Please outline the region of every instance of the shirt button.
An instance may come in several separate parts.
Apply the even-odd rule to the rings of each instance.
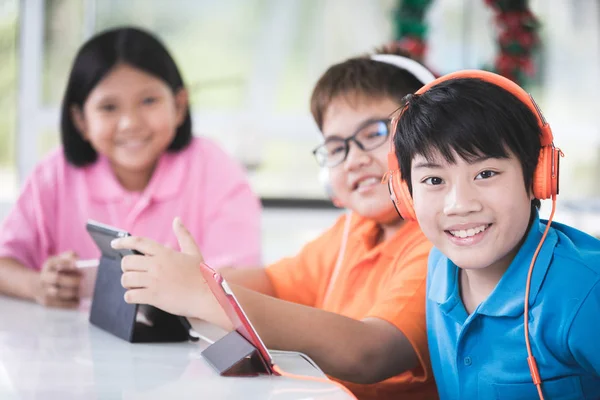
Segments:
[[[469,357],[465,357],[464,359],[464,363],[466,366],[470,366],[472,363],[472,359]]]

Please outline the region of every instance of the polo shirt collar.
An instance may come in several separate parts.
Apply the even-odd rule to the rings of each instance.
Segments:
[[[523,314],[527,277],[531,261],[546,228],[547,221],[541,221],[536,209],[534,218],[526,238],[514,259],[494,290],[479,308],[479,313],[492,316],[517,316]],[[547,236],[537,257],[531,279],[529,304],[533,305],[549,268],[556,245],[558,241],[558,236],[554,230],[550,229]]]
[[[353,220],[351,223],[352,225],[348,239],[347,248],[361,248],[364,253],[369,255],[369,258],[375,257],[379,252],[379,247],[381,246],[373,245],[379,233],[379,227],[375,222],[359,215],[355,213],[351,213],[350,215]]]
[[[147,186],[141,194],[143,198],[161,201],[176,196],[179,192],[184,182],[186,176],[186,158],[179,153],[175,153],[165,152],[159,159],[153,174]],[[131,192],[122,187],[115,176],[109,161],[105,156],[100,155],[94,164],[87,166],[86,180],[90,189],[90,195],[93,200],[99,202],[119,202],[125,197],[130,196]]]
[[[363,219],[363,223],[359,225],[356,229],[356,235],[353,235],[358,242],[367,249],[371,249],[376,247],[375,243],[379,236],[381,231],[379,225],[374,221],[360,216],[361,219]]]
[[[491,294],[477,309],[477,313],[492,316],[514,316],[523,315],[525,290],[528,271],[531,260],[546,227],[547,221],[540,220],[536,209],[533,221],[523,244],[517,254]],[[458,274],[458,267],[446,257],[441,257],[439,262],[431,276],[431,281],[428,295],[429,299],[439,304],[442,310],[447,313],[454,309],[456,305],[462,303],[459,293]],[[529,301],[530,305],[534,303],[550,265],[553,253],[558,241],[558,237],[555,231],[551,228],[537,257],[531,280],[530,297]]]
[[[460,323],[465,320],[467,316],[464,307],[459,307],[463,304],[460,297],[458,279],[458,267],[451,261],[447,257],[443,256],[439,260],[436,266],[428,266],[433,268],[428,293],[428,299],[438,303],[441,311],[451,316]]]
[[[356,235],[351,235],[354,237],[355,243],[365,248],[367,252],[369,252],[376,249],[373,254],[380,254],[392,259],[398,257],[398,243],[396,237],[405,235],[406,228],[407,228],[412,224],[417,224],[414,222],[406,221],[394,234],[391,238],[383,242],[376,243],[381,233],[381,228],[378,223],[373,220],[362,217],[359,217],[364,219],[364,223],[360,224],[356,229]]]

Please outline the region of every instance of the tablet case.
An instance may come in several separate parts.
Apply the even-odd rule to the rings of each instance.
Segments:
[[[132,251],[117,251],[110,246],[110,242],[117,237],[106,227],[91,226],[88,222],[88,231],[100,249],[102,255],[99,262],[90,312],[89,321],[94,325],[120,338],[132,343],[145,342],[177,342],[190,340],[189,331],[190,325],[184,318],[171,314],[151,306],[125,303],[124,296],[126,290],[121,284],[121,259]],[[142,312],[147,320],[151,322],[152,326],[136,321],[138,312]],[[129,234],[125,232],[118,231],[121,236]]]
[[[269,371],[259,354],[257,348],[235,330],[233,330],[223,337],[206,348],[201,354],[218,373],[223,376],[255,376],[261,373],[269,374]]]
[[[227,376],[245,376],[262,374],[278,374],[272,367],[273,362],[267,349],[241,307],[230,287],[220,274],[204,263],[200,263],[200,269],[209,288],[233,325],[234,330],[205,349],[201,354],[220,375]]]

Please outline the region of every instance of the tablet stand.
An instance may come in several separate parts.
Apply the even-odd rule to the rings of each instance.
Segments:
[[[201,353],[203,357],[207,360],[220,375],[225,376],[254,376],[260,373],[269,373],[264,361],[260,354],[254,345],[253,345],[240,334],[234,330],[212,344]]]
[[[124,299],[125,290],[121,284],[121,259],[102,256],[99,263],[93,297],[90,311],[89,320],[92,324],[116,336],[129,342],[174,342],[187,341],[189,337],[189,330],[180,317],[168,313],[154,307],[126,303]],[[143,310],[144,316],[151,322],[152,326],[136,321],[138,312]]]

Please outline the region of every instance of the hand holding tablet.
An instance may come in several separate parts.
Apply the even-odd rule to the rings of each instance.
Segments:
[[[95,325],[121,338],[131,342],[166,342],[183,341],[189,339],[189,323],[185,319],[151,306],[149,302],[126,303],[124,299],[125,289],[122,285],[123,275],[123,263],[126,257],[131,257],[132,265],[136,268],[141,265],[146,258],[141,252],[131,249],[122,248],[118,249],[112,247],[110,243],[119,238],[126,238],[130,236],[128,232],[90,220],[87,224],[86,228],[101,252],[97,273],[90,312],[90,322]],[[89,261],[80,262],[81,270],[93,268],[93,262]]]

